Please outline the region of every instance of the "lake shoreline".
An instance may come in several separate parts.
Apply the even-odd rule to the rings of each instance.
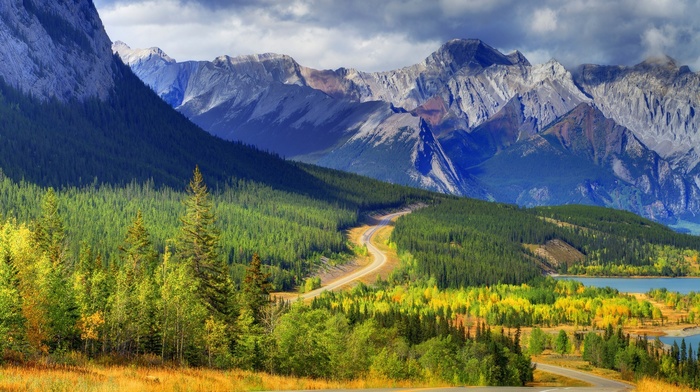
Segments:
[[[652,290],[664,288],[670,292],[677,292],[683,294],[687,294],[691,292],[698,292],[700,289],[700,277],[680,277],[676,278],[662,277],[598,277],[571,275],[558,275],[553,278],[557,280],[574,280],[580,282],[585,286],[590,287],[610,287],[617,290],[621,293],[631,294],[636,293],[647,293]]]
[[[619,276],[611,275],[613,276],[603,275],[598,276],[586,275],[581,275],[559,274],[549,274],[548,276],[555,278],[564,278],[562,279],[571,278],[576,279],[580,278],[587,279],[594,279],[598,278],[605,279],[700,279],[700,276],[680,276],[676,277],[666,276],[658,276],[654,275],[646,276],[642,275],[624,276]]]

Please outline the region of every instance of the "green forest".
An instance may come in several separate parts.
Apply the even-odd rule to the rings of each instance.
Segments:
[[[496,332],[485,326],[472,336],[445,317],[418,317],[414,314],[399,315],[391,321],[384,317],[356,317],[351,313],[315,306],[270,301],[269,291],[274,287],[271,273],[287,265],[267,266],[260,254],[253,252],[239,279],[226,247],[226,225],[221,225],[220,205],[262,204],[254,209],[279,231],[269,231],[274,236],[298,219],[322,232],[338,233],[338,228],[356,221],[356,210],[324,215],[323,204],[307,210],[274,204],[276,193],[250,185],[214,196],[209,191],[197,167],[185,194],[171,202],[181,204],[171,230],[155,236],[147,211],[173,196],[146,186],[129,186],[122,189],[102,188],[87,192],[45,190],[34,208],[26,207],[39,195],[39,188],[4,181],[4,198],[26,199],[25,208],[6,213],[29,217],[27,223],[8,216],[0,226],[0,349],[4,361],[19,362],[50,358],[50,362],[68,364],[91,358],[110,358],[114,361],[146,361],[191,366],[252,369],[287,375],[348,379],[372,375],[398,380],[437,380],[470,384],[521,385],[533,378],[529,357],[520,350],[519,335]],[[114,234],[106,230],[80,244],[76,255],[73,243],[87,231],[70,231],[76,215],[92,213],[89,200],[96,201],[93,207],[127,215],[119,220],[129,220],[116,245],[106,240]],[[324,236],[314,235],[303,251],[309,252],[329,246]],[[143,201],[135,205],[108,204],[127,199]],[[288,205],[303,204],[309,200],[289,198]],[[262,214],[267,208],[278,208],[277,213]],[[232,217],[249,219],[242,211]],[[271,204],[261,203],[265,195]],[[279,256],[297,258],[296,254]]]
[[[475,285],[491,285],[499,283],[519,284],[528,282],[541,275],[543,269],[556,270],[561,273],[600,275],[649,275],[682,276],[700,274],[697,263],[700,246],[700,237],[677,233],[666,227],[628,212],[585,206],[544,207],[532,209],[471,199],[445,200],[401,218],[396,225],[392,238],[399,251],[409,253],[415,260],[412,267],[416,275],[433,277],[440,288],[453,288]],[[571,265],[564,263],[556,266],[531,252],[528,245],[544,245],[553,240],[560,240],[574,248],[584,256],[583,262]]]

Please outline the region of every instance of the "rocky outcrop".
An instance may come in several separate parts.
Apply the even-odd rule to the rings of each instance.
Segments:
[[[649,59],[632,67],[616,66],[582,65],[576,73],[576,81],[586,93],[592,97],[596,105],[605,115],[631,130],[640,140],[663,157],[668,158],[685,170],[691,170],[699,163],[697,159],[689,158],[687,154],[700,143],[700,114],[696,113],[700,108],[700,74],[691,72],[687,66],[680,66],[672,59],[667,57]]]
[[[105,99],[114,86],[114,61],[111,49],[111,42],[106,34],[92,1],[88,0],[78,0],[66,2],[39,2],[35,0],[5,0],[0,3],[0,40],[4,48],[0,53],[0,76],[8,83],[40,99],[55,98],[62,101],[74,99],[82,100],[92,97]]]

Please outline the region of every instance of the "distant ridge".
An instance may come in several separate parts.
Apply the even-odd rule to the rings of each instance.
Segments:
[[[700,120],[694,113],[700,105],[700,76],[668,57],[652,58],[632,67],[584,65],[571,72],[555,60],[533,65],[518,50],[506,55],[478,39],[451,39],[422,62],[392,71],[369,73],[353,69],[315,70],[302,66],[289,56],[269,54],[218,58],[212,62],[170,62],[169,57],[116,45],[113,50],[128,61],[135,73],[172,106],[211,133],[226,139],[241,140],[294,159],[362,174],[379,179],[444,192],[529,205],[576,202],[623,208],[657,219],[673,219],[683,216],[693,219],[700,211],[693,199],[700,183],[700,156],[694,148],[700,141]],[[530,149],[551,148],[550,143],[528,143],[546,135],[546,131],[583,104],[598,110],[599,114],[626,128],[629,135],[639,142],[640,149],[656,154],[663,174],[621,170],[619,166],[587,161],[577,181],[566,181],[568,190],[540,176],[535,163],[514,158],[527,142]],[[497,177],[521,172],[518,196]],[[583,156],[571,149],[559,164],[568,167]],[[559,196],[545,196],[543,189],[558,189]]]

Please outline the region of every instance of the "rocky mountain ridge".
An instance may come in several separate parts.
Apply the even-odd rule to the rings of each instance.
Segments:
[[[143,53],[118,43],[113,49],[131,66],[135,73],[175,108],[208,131],[226,139],[241,140],[295,159],[367,175],[375,178],[452,193],[527,204],[574,202],[623,207],[658,219],[700,212],[698,204],[690,202],[700,183],[696,168],[699,158],[693,147],[697,139],[695,109],[698,105],[698,75],[668,59],[649,60],[634,67],[582,66],[572,73],[556,61],[533,65],[520,53],[503,54],[479,40],[451,40],[420,63],[393,71],[369,73],[352,69],[316,70],[300,65],[289,56],[269,54],[235,57],[220,57],[211,62],[175,62],[156,48]],[[658,163],[654,169],[628,169],[642,165],[636,155],[619,152],[614,161],[604,163],[586,158],[583,182],[569,183],[577,197],[523,197],[543,190],[542,181],[530,181],[532,187],[503,193],[498,181],[485,176],[507,175],[508,163],[502,160],[519,149],[561,149],[545,142],[548,130],[582,106],[596,109],[598,114],[616,123],[624,132],[614,127],[603,127],[637,143],[640,154]],[[605,178],[603,191],[576,192],[588,186],[596,187],[596,178]],[[566,159],[581,160],[584,156],[570,151]],[[609,196],[623,188],[628,196]],[[635,192],[636,201],[622,200]],[[578,128],[592,127],[591,122],[579,124]],[[576,148],[589,149],[590,145],[578,143]]]
[[[670,57],[665,56],[658,58],[650,58],[632,67],[616,66],[582,65],[576,72],[576,81],[585,93],[591,96],[596,105],[605,115],[633,131],[645,144],[664,157],[669,158],[685,170],[692,170],[698,163],[698,159],[683,162],[683,158],[700,142],[700,116],[696,116],[696,111],[700,106],[700,74],[691,72],[687,66],[680,66]]]
[[[64,102],[73,99],[82,100],[93,97],[105,99],[114,86],[114,61],[111,49],[111,42],[104,29],[92,1],[88,0],[79,0],[67,2],[41,2],[34,0],[0,1],[0,33],[3,49],[0,53],[0,73],[5,82],[43,100],[54,98]]]

